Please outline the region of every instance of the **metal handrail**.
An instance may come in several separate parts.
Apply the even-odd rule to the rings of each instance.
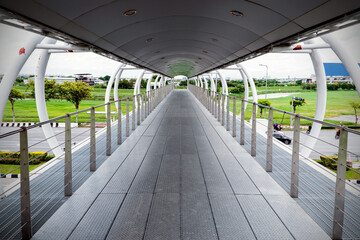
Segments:
[[[346,166],[347,146],[348,131],[349,132],[360,136],[360,131],[355,130],[347,127],[318,120],[308,117],[267,106],[243,99],[230,96],[226,94],[216,92],[193,85],[188,85],[188,88],[194,95],[217,119],[227,130],[230,130],[229,126],[230,122],[230,112],[229,99],[233,99],[233,129],[232,136],[236,137],[236,107],[236,100],[241,100],[240,139],[240,145],[245,145],[245,140],[244,133],[245,129],[244,125],[245,119],[245,103],[251,103],[252,109],[251,138],[251,156],[256,156],[256,127],[257,123],[256,119],[257,107],[259,106],[269,110],[269,114],[267,126],[267,131],[266,163],[265,170],[272,173],[272,149],[273,135],[272,137],[273,123],[273,112],[275,111],[295,117],[294,133],[292,150],[291,168],[291,173],[290,196],[294,198],[298,198],[299,186],[299,180],[305,181],[299,174],[299,157],[302,156],[299,150],[300,144],[300,119],[307,120],[335,128],[340,129],[340,137],[338,149],[338,155],[337,166],[334,209],[332,232],[332,238],[341,240],[344,229],[343,223],[345,214],[344,207],[344,202],[354,202],[345,197],[345,187],[346,183],[345,179],[347,164]],[[223,119],[226,118],[226,127]],[[360,225],[360,222],[355,222],[356,225]],[[352,186],[359,192],[360,190]],[[228,100],[225,103],[224,99]]]
[[[62,155],[65,161],[63,166],[64,170],[64,180],[57,180],[59,183],[64,181],[62,188],[58,193],[64,190],[65,196],[72,196],[72,185],[73,179],[78,175],[72,176],[72,169],[78,165],[72,167],[72,140],[75,137],[71,137],[71,116],[83,113],[90,110],[90,128],[89,146],[80,151],[84,152],[89,151],[89,160],[86,167],[85,165],[81,171],[87,168],[91,171],[96,171],[96,154],[95,113],[95,109],[100,107],[107,106],[106,116],[107,128],[103,132],[106,146],[103,153],[107,155],[111,155],[111,127],[115,124],[111,124],[111,116],[110,105],[116,103],[120,103],[117,116],[118,131],[117,132],[118,137],[117,144],[122,145],[122,120],[122,110],[121,101],[127,101],[126,112],[124,119],[126,123],[126,135],[128,138],[130,128],[129,119],[130,115],[129,106],[129,100],[141,97],[142,104],[133,102],[133,108],[131,112],[133,120],[131,129],[135,130],[136,126],[140,125],[145,119],[170,92],[173,88],[172,83],[165,86],[142,93],[133,95],[128,97],[109,102],[78,111],[70,113],[54,118],[26,127],[24,126],[19,129],[0,135],[0,139],[19,133],[20,133],[20,180],[18,184],[10,188],[20,185],[20,190],[21,212],[18,214],[21,215],[21,228],[15,229],[18,233],[21,229],[23,239],[29,239],[32,235],[32,225],[31,221],[34,217],[30,211],[31,201],[37,198],[30,200],[30,182],[29,163],[32,161],[29,158],[28,130],[37,127],[65,118],[65,141],[56,147],[61,145],[65,145],[65,151]],[[134,120],[136,115],[137,110],[137,124]],[[14,218],[8,221],[17,221]],[[35,213],[39,214],[41,209]],[[80,133],[76,137],[85,133]],[[40,158],[41,155],[35,158]],[[48,201],[44,206],[49,203]]]

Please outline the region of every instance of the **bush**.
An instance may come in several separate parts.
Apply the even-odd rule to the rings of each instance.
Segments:
[[[10,152],[0,152],[0,159],[0,164],[6,164],[19,165],[20,163],[20,153]],[[29,160],[31,161],[30,164],[34,165],[38,164],[42,162],[46,162],[50,160],[56,156],[52,155],[49,155],[45,152],[29,152]],[[15,154],[11,156],[4,159],[1,159],[11,154]],[[30,160],[33,159],[36,158],[35,160]]]
[[[99,85],[94,85],[94,88],[101,88],[102,89],[107,88],[107,85],[105,84],[97,84]]]
[[[243,86],[239,84],[238,83],[237,87],[235,87],[229,88],[229,92],[233,94],[236,94],[244,92],[244,86]]]
[[[337,166],[338,156],[320,156],[320,161],[317,162],[324,166],[332,170],[337,170]],[[347,166],[350,167],[351,167],[351,163],[349,162],[347,162]],[[346,168],[346,171],[348,171],[348,168]]]
[[[338,83],[338,87],[342,89],[343,90],[355,90],[355,86],[354,84],[344,83]]]
[[[332,91],[338,90],[339,89],[339,85],[337,84],[327,84],[327,90]]]
[[[316,90],[317,86],[316,84],[308,84],[302,83],[304,84],[301,84],[302,89],[311,90]],[[291,84],[287,85],[290,86],[290,85]]]

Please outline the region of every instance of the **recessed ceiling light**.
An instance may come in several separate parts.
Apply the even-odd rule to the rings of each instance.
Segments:
[[[234,16],[239,16],[239,17],[243,16],[243,13],[239,11],[235,10],[232,10],[231,9],[230,14]]]
[[[209,53],[207,51],[203,50],[202,52],[206,54]]]
[[[147,43],[148,43],[154,40],[154,38],[149,38],[144,41]]]
[[[212,41],[214,42],[218,42],[219,40],[215,38],[211,38]]]
[[[133,9],[131,9],[126,11],[122,14],[125,16],[132,16],[136,14],[137,12],[137,10]]]

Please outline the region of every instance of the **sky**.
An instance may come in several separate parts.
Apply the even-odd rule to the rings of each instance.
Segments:
[[[266,68],[258,64],[264,64],[268,66],[269,78],[309,78],[314,72],[311,60],[309,55],[299,53],[295,54],[283,53],[268,53],[256,58],[246,61],[242,63],[249,73],[255,78],[266,78]],[[91,73],[96,77],[111,75],[120,63],[94,53],[60,53],[51,55],[45,75],[62,75],[66,76],[78,73]],[[35,34],[24,30],[0,24],[0,74],[5,73],[8,65],[11,61],[11,58],[16,55],[26,39]],[[360,63],[360,48],[358,47],[360,40],[360,23],[347,29],[341,30],[341,40],[345,45],[353,49]],[[26,63],[19,74],[34,74],[37,55],[35,50]],[[341,62],[331,50],[323,49],[322,54],[324,62]],[[223,75],[232,79],[241,79],[240,72],[234,70],[222,70]],[[136,78],[140,71],[124,71],[122,77]]]

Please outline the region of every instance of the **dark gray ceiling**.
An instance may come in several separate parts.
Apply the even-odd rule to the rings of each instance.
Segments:
[[[296,40],[296,36],[302,36],[323,25],[345,19],[349,15],[357,13],[360,6],[360,0],[248,0],[183,0],[179,1],[163,0],[25,0],[0,0],[0,6],[7,11],[14,13],[16,18],[27,21],[33,25],[38,26],[47,33],[60,36],[73,43],[84,43],[95,47],[100,52],[109,54],[139,66],[171,76],[180,75],[192,76],[243,59],[248,55],[257,52],[262,52],[271,45],[289,43],[289,40]],[[124,16],[124,12],[130,9],[136,9],[136,14],[132,16]],[[233,9],[241,12],[244,16],[235,16],[229,13]]]

